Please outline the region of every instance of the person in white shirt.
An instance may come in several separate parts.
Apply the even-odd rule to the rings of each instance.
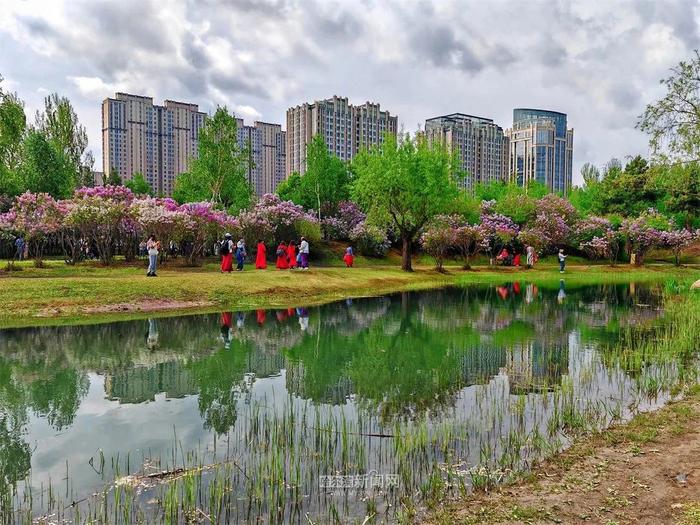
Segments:
[[[299,253],[301,257],[301,270],[308,270],[309,254],[309,245],[306,239],[302,236],[299,248]]]
[[[558,253],[558,257],[560,268],[560,273],[564,273],[567,255],[564,254],[564,250],[560,249]]]
[[[157,277],[156,273],[157,261],[160,247],[160,243],[156,239],[154,235],[151,235],[148,239],[146,246],[147,251],[149,260],[149,264],[147,274],[148,277]]]

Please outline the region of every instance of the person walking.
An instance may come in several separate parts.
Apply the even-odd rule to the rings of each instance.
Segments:
[[[266,254],[266,246],[262,240],[258,240],[256,252],[256,256],[255,267],[257,269],[267,269]]]
[[[309,246],[308,242],[305,237],[301,237],[301,240],[299,248],[299,253],[301,257],[301,262],[300,266],[302,270],[308,270],[309,256],[310,251],[309,250]]]
[[[240,239],[237,244],[236,251],[237,271],[243,271],[246,254],[245,243],[243,239]]]
[[[14,243],[16,250],[16,254],[15,256],[17,261],[23,261],[25,257],[25,241],[22,235],[19,235],[16,239]]]
[[[353,267],[354,259],[354,255],[353,250],[351,246],[348,246],[345,251],[345,253],[343,259],[345,263],[347,268],[349,268]]]
[[[230,273],[233,268],[233,244],[232,237],[230,233],[226,233],[224,239],[220,244],[219,248],[219,252],[222,257],[221,268],[221,273],[225,272]]]
[[[290,241],[287,248],[288,256],[288,268],[293,269],[297,266],[296,261],[297,255],[296,246],[294,241]]]
[[[560,273],[564,273],[565,269],[567,255],[564,254],[564,250],[559,248],[558,257],[560,268]]]
[[[153,235],[150,235],[147,241],[146,246],[148,255],[149,263],[147,274],[148,277],[156,277],[157,262],[160,246],[160,242],[155,239],[157,238]]]
[[[281,270],[286,269],[290,266],[288,261],[289,257],[287,245],[282,240],[277,248],[276,253],[276,268]]]

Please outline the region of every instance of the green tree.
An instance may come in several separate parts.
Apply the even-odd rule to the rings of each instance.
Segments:
[[[595,166],[590,163],[585,163],[581,169],[581,174],[585,185],[588,186],[599,182],[601,177],[600,171]]]
[[[95,179],[93,171],[94,163],[94,158],[92,152],[89,151],[85,153],[83,161],[81,165],[76,183],[76,187],[94,187],[95,183]]]
[[[294,172],[278,185],[276,191],[280,199],[294,202],[296,204],[301,204],[302,195],[301,188],[301,176],[298,172]]]
[[[351,175],[348,165],[329,151],[321,135],[315,135],[307,146],[307,170],[302,176],[295,172],[278,187],[277,192],[281,199],[291,201],[308,209],[316,209],[319,219],[324,215],[331,215],[335,213],[340,202],[349,199]]]
[[[191,160],[189,171],[178,176],[175,183],[174,198],[180,202],[210,201],[227,209],[234,213],[248,206],[251,200],[252,192],[246,176],[249,163],[249,156],[247,148],[240,148],[235,117],[229,113],[226,107],[218,107],[214,115],[207,119],[199,134],[198,157]]]
[[[45,192],[56,198],[67,198],[72,194],[75,184],[74,172],[70,163],[65,157],[62,151],[58,150],[47,138],[44,134],[33,129],[26,136],[23,146],[23,157],[19,169],[19,174],[23,188],[35,192]]]
[[[637,215],[648,208],[657,206],[660,194],[653,182],[653,178],[647,161],[639,155],[629,161],[623,170],[619,165],[619,161],[612,159],[607,165],[602,179],[599,186],[598,200],[594,210],[597,213],[618,213],[624,216],[630,216]]]
[[[677,215],[680,224],[687,228],[693,227],[700,209],[700,164],[694,162],[686,164],[677,164],[670,166],[664,166],[657,170],[654,176],[656,185],[663,193],[663,208],[668,212]]]
[[[22,192],[22,184],[17,172],[21,160],[22,144],[26,128],[26,118],[22,101],[14,94],[5,93],[0,86],[0,195],[15,196]]]
[[[444,146],[421,139],[412,139],[409,135],[402,136],[400,142],[388,133],[383,143],[368,151],[361,151],[354,160],[355,178],[352,185],[352,197],[366,209],[370,220],[393,227],[402,240],[402,270],[412,272],[411,255],[412,245],[416,237],[427,222],[438,214],[448,211],[453,204],[458,194],[455,178],[458,170],[453,162],[453,157]]]
[[[36,112],[36,128],[42,132],[66,158],[74,173],[73,179],[76,183],[80,178],[83,159],[88,142],[87,134],[84,126],[80,124],[76,113],[68,98],[59,96],[56,92],[44,99],[45,107],[43,113]]]
[[[697,158],[700,154],[700,53],[695,49],[695,56],[689,61],[682,61],[675,67],[671,69],[672,73],[668,78],[661,80],[661,84],[666,87],[667,92],[665,96],[659,100],[647,105],[643,113],[638,119],[637,127],[648,134],[650,138],[650,146],[655,154],[663,154],[668,153],[675,156]]]
[[[329,152],[322,135],[318,134],[312,138],[311,142],[307,147],[307,170],[301,178],[300,188],[302,197],[306,202],[299,203],[308,208],[316,209],[320,220],[322,211],[335,212],[339,202],[348,199],[349,193],[350,174],[345,162]]]
[[[106,177],[104,182],[106,186],[107,185],[119,186],[123,184],[122,179],[118,171],[114,168],[112,168],[109,173]]]
[[[133,173],[132,179],[127,181],[124,185],[131,190],[134,194],[141,195],[153,195],[153,191],[151,187],[146,180],[143,174],[139,172]]]

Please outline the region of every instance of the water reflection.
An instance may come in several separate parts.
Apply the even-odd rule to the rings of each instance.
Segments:
[[[658,316],[659,290],[648,286],[565,287],[563,279],[557,289],[542,289],[533,284],[507,283],[496,287],[464,288],[344,301],[314,308],[303,307],[157,319],[90,326],[56,327],[0,331],[0,494],[27,476],[31,462],[33,484],[58,475],[58,466],[73,458],[86,463],[77,450],[71,459],[62,439],[78,440],[84,450],[111,449],[113,453],[141,450],[167,450],[175,426],[183,447],[212,442],[215,436],[242,431],[241,413],[250,418],[251,399],[265,400],[260,406],[275,406],[286,399],[354,410],[357,421],[366,418],[379,428],[428,416],[436,420],[459,411],[469,413],[475,406],[467,389],[475,385],[502,385],[506,397],[549,392],[582,368],[581,347],[614,340],[619,329]],[[75,466],[74,489],[80,495],[102,483],[83,467]],[[146,437],[141,422],[153,422]]]

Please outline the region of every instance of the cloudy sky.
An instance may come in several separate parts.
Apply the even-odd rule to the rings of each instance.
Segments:
[[[278,0],[45,0],[0,0],[0,70],[5,88],[19,93],[32,116],[46,94],[55,91],[72,99],[81,121],[86,125],[97,168],[101,169],[100,101],[118,90],[151,96],[157,104],[167,98],[197,103],[207,112],[224,104],[251,123],[254,119],[283,123],[287,107],[335,94],[347,96],[354,104],[372,100],[397,115],[405,130],[415,130],[426,118],[452,112],[463,112],[492,118],[503,127],[510,127],[513,107],[535,107],[566,112],[575,131],[574,182],[581,181],[578,172],[584,161],[602,165],[612,156],[621,157],[647,152],[647,138],[633,128],[646,103],[662,95],[658,80],[668,75],[668,69],[700,47],[699,4],[694,0],[582,1],[577,2],[501,0],[462,1]]]

